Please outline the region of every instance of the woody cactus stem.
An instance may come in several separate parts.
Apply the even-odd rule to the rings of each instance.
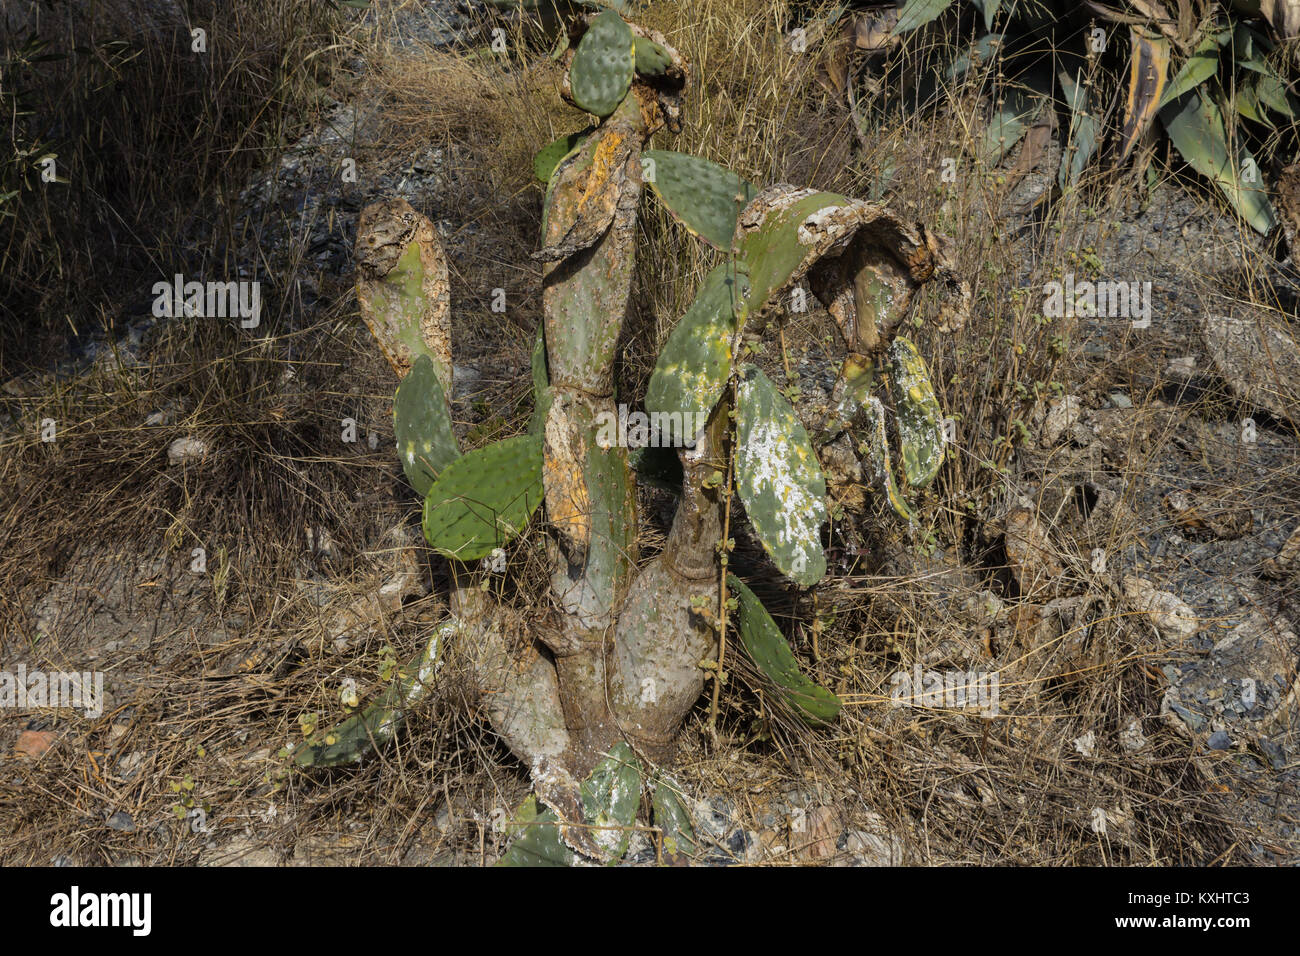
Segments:
[[[552,177],[547,203],[542,250],[536,256],[549,261],[543,276],[544,320],[552,402],[544,427],[544,482],[547,511],[556,534],[552,595],[564,614],[559,630],[545,638],[555,656],[560,695],[572,745],[567,764],[576,773],[585,773],[618,738],[618,729],[608,704],[606,662],[611,655],[614,611],[626,592],[634,562],[636,524],[635,489],[625,447],[600,448],[596,440],[602,413],[615,415],[612,369],[616,345],[626,312],[633,271],[636,214],[641,188],[640,152],[650,134],[635,94],[627,95],[587,140],[558,165]]]

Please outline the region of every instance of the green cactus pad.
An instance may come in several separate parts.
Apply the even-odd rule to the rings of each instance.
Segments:
[[[481,559],[519,534],[543,499],[542,470],[542,445],[540,436],[527,434],[508,439],[468,453],[447,466],[430,489],[424,503],[423,530],[428,543],[441,554],[464,561]]]
[[[544,327],[540,322],[531,357],[531,366],[535,406],[528,429],[529,434],[541,435],[553,400],[549,385],[549,376],[547,366]]]
[[[673,778],[661,775],[654,780],[652,798],[653,823],[662,833],[664,855],[670,859],[688,857],[696,852],[697,846],[690,816],[680,796],[680,787]]]
[[[916,488],[925,487],[933,480],[944,458],[945,447],[940,406],[925,363],[914,343],[902,336],[897,336],[891,345],[889,379],[895,405],[902,463],[908,486]]]
[[[825,480],[806,431],[787,400],[756,366],[742,368],[736,398],[738,435],[735,460],[737,488],[755,532],[779,569],[801,586],[810,586],[820,580],[826,572],[826,561],[821,542],[820,528],[827,518]]]
[[[663,46],[645,38],[635,38],[635,71],[644,76],[660,76],[671,66],[672,61],[670,56]]]
[[[570,66],[570,81],[573,100],[583,109],[602,118],[610,115],[626,95],[632,80],[635,66],[633,34],[621,17],[612,10],[607,10],[593,19],[586,33],[579,42]]]
[[[628,745],[621,740],[611,748],[609,754],[597,764],[580,788],[584,813],[594,844],[607,854],[607,860],[618,861],[626,851],[641,797],[642,768],[640,762]]]
[[[557,867],[572,866],[576,855],[563,843],[557,815],[551,810],[539,811],[537,797],[530,795],[517,811],[515,821],[508,826],[508,832],[514,835],[508,849],[496,865],[502,867]]]
[[[820,253],[804,227],[807,220],[819,212],[853,204],[852,200],[837,194],[822,192],[810,192],[768,212],[760,228],[748,233],[741,242],[739,254],[747,262],[752,286],[746,310],[752,314],[761,310],[771,299],[800,278]]]
[[[729,575],[727,582],[737,597],[737,622],[741,643],[746,653],[766,678],[779,688],[785,700],[793,706],[804,720],[814,726],[824,725],[835,719],[841,707],[840,699],[830,691],[807,678],[799,669],[797,661],[785,638],[757,596],[739,579]]]
[[[334,767],[354,763],[391,739],[404,723],[411,707],[428,692],[433,677],[441,665],[442,652],[447,642],[460,628],[460,623],[454,619],[444,623],[437,628],[419,657],[402,670],[393,684],[363,709],[322,734],[318,733],[297,746],[292,755],[293,764],[303,768]]]
[[[885,424],[885,413],[883,405],[878,398],[870,395],[864,404],[865,426],[865,439],[859,448],[873,490],[884,494],[891,507],[900,517],[909,522],[915,521],[915,516],[900,492],[894,477]]]
[[[659,442],[678,446],[693,440],[721,396],[732,369],[732,340],[737,332],[733,310],[748,292],[748,281],[744,274],[733,274],[725,261],[706,276],[693,302],[674,329],[661,352],[647,390],[645,405],[648,412],[672,416],[672,434],[660,433]],[[687,435],[680,426],[686,422],[693,423]]]
[[[739,212],[758,192],[753,186],[731,171],[706,159],[676,152],[660,150],[645,150],[642,154],[643,175],[670,213],[692,233],[718,249],[730,250]]]
[[[595,127],[590,128],[561,137],[543,147],[534,157],[533,166],[536,178],[543,183],[549,182],[552,174],[562,159],[579,147]]]
[[[423,498],[440,473],[460,455],[452,428],[448,404],[431,360],[427,355],[419,355],[396,391],[394,402],[394,423],[398,455],[405,473],[413,488]]]

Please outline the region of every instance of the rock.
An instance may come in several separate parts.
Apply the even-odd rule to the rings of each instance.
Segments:
[[[1300,526],[1299,524],[1279,550],[1277,554],[1265,561],[1263,570],[1266,575],[1272,577],[1284,577],[1293,569],[1297,556],[1300,556]]]
[[[1095,733],[1090,731],[1072,740],[1075,751],[1084,756],[1093,756],[1095,749]]]
[[[1164,496],[1163,504],[1173,513],[1181,531],[1194,539],[1217,538],[1224,540],[1234,540],[1250,533],[1254,525],[1254,519],[1250,507],[1225,505],[1208,495],[1189,489],[1178,489]]]
[[[208,453],[207,445],[199,439],[188,437],[175,439],[168,447],[167,454],[170,464],[180,464],[190,460],[200,459]]]
[[[1211,750],[1220,751],[1229,750],[1233,742],[1230,736],[1226,731],[1218,730],[1211,734],[1207,740],[1207,745]]]
[[[1023,593],[1029,593],[1061,576],[1063,568],[1056,556],[1051,540],[1032,509],[1020,507],[1011,511],[1006,517],[1004,539],[1008,563]]]
[[[14,752],[19,755],[34,758],[38,758],[47,752],[55,742],[56,736],[53,731],[45,730],[25,730],[20,733],[14,747]]]
[[[1203,332],[1208,351],[1217,371],[1224,379],[1233,393],[1243,400],[1268,411],[1277,417],[1300,423],[1300,348],[1287,332],[1260,314],[1245,319],[1210,315],[1205,318]]]
[[[1075,396],[1065,396],[1051,401],[1044,419],[1040,434],[1039,442],[1042,447],[1049,448],[1058,444],[1065,433],[1071,430],[1078,421],[1082,411],[1082,402]]]
[[[1164,638],[1181,643],[1194,636],[1200,629],[1200,620],[1189,606],[1174,594],[1156,589],[1148,580],[1130,574],[1123,579],[1123,592],[1133,608],[1146,616]]]
[[[1149,743],[1143,733],[1140,719],[1134,717],[1121,731],[1119,737],[1122,748],[1131,753],[1135,753],[1143,749]]]
[[[839,816],[833,808],[823,806],[815,808],[805,816],[803,833],[792,833],[792,842],[802,858],[813,862],[827,860],[835,856],[837,843],[842,827]]]
[[[853,865],[876,866],[902,866],[904,861],[903,845],[900,839],[890,830],[882,817],[874,813],[868,813],[866,822],[867,828],[849,830],[845,838],[845,850],[853,856]]]
[[[112,814],[107,821],[107,826],[111,829],[116,831],[130,833],[136,831],[136,826],[132,817],[127,813],[123,811],[119,811]]]
[[[1195,356],[1183,356],[1171,360],[1165,370],[1165,377],[1174,382],[1185,383],[1190,382],[1196,375],[1196,363]]]
[[[1125,393],[1119,392],[1109,394],[1108,399],[1111,405],[1116,408],[1128,409],[1133,407],[1133,402]]]

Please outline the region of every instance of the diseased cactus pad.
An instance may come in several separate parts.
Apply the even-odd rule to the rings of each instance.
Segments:
[[[505,440],[471,452],[449,464],[430,489],[424,503],[423,528],[426,539],[433,548],[446,556],[466,561],[480,559],[516,536],[524,527],[543,499],[541,437],[527,434]]]
[[[571,63],[569,74],[573,99],[581,108],[602,118],[611,114],[626,95],[632,80],[635,66],[634,41],[632,32],[619,15],[611,10],[607,10],[594,18],[579,43]]]
[[[864,427],[865,437],[859,449],[867,475],[874,490],[885,495],[892,509],[907,522],[915,521],[914,515],[898,488],[893,472],[885,423],[885,411],[880,399],[870,395],[863,406],[865,421]]]
[[[785,638],[757,596],[740,579],[730,576],[727,581],[737,598],[737,621],[741,642],[747,654],[763,674],[780,689],[785,699],[796,708],[805,721],[815,726],[835,720],[842,704],[835,694],[807,678],[799,669],[798,663]]]
[[[453,432],[447,402],[429,356],[421,355],[416,360],[396,391],[394,402],[394,421],[397,450],[404,471],[413,488],[422,498],[446,466],[459,457],[459,449]]]
[[[945,452],[941,409],[925,363],[914,344],[907,337],[898,336],[892,344],[890,351],[891,362],[889,376],[896,410],[901,456],[905,475],[909,486],[919,488],[928,485],[936,475],[944,457]]]
[[[584,815],[591,830],[592,841],[606,854],[606,860],[617,861],[626,851],[640,802],[642,773],[640,762],[627,744],[621,741],[611,748],[608,756],[599,762],[580,786]]]
[[[731,273],[729,264],[724,262],[716,267],[706,276],[692,304],[672,332],[659,357],[646,394],[645,404],[647,411],[672,416],[674,435],[660,435],[661,443],[677,446],[692,442],[721,395],[732,370],[732,341],[737,331],[733,310],[748,292],[748,277]]]
[[[730,249],[739,213],[757,194],[757,190],[734,172],[700,157],[665,150],[645,150],[642,154],[643,175],[670,213],[692,233],[716,248],[726,250]]]
[[[654,41],[644,38],[637,38],[635,42],[635,70],[643,76],[660,76],[672,65],[672,57],[664,47]]]
[[[827,567],[819,530],[827,518],[825,480],[806,431],[787,400],[758,368],[748,365],[742,370],[737,392],[738,437],[735,458],[738,490],[758,537],[779,569],[797,583],[808,587],[823,578]]]

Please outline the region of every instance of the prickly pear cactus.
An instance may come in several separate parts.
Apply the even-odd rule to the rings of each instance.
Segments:
[[[778,569],[803,587],[813,585],[823,577],[827,567],[819,529],[827,519],[825,479],[806,431],[791,406],[767,376],[754,366],[745,366],[740,373],[736,396],[737,434],[735,454],[737,489],[756,533]]]
[[[570,66],[570,82],[574,102],[584,110],[603,118],[611,115],[627,94],[635,69],[634,37],[630,29],[616,12],[608,10],[595,17],[579,43]]]
[[[798,668],[798,664],[786,640],[757,596],[736,577],[728,577],[728,583],[737,597],[738,630],[745,652],[767,679],[777,686],[787,702],[796,708],[805,721],[813,725],[822,725],[836,719],[842,703],[835,694],[807,678]]]
[[[358,228],[357,255],[357,294],[363,319],[398,376],[404,376],[417,356],[428,355],[445,391],[451,384],[450,320],[450,292],[446,259],[431,222],[412,208],[405,200],[398,199],[373,204],[362,210]]]
[[[484,557],[513,538],[523,529],[543,498],[541,474],[542,459],[540,437],[524,434],[472,451],[449,464],[429,490],[424,502],[423,529],[427,541],[440,554],[463,561],[477,560]]]
[[[645,150],[643,154],[643,174],[655,193],[672,215],[692,233],[716,248],[730,250],[739,212],[757,195],[757,190],[735,173],[700,157],[665,150]]]
[[[864,405],[864,415],[863,440],[860,449],[872,487],[884,496],[895,513],[909,523],[915,521],[915,516],[899,489],[893,471],[886,428],[884,406],[878,398],[870,396]]]
[[[578,148],[593,130],[594,126],[587,129],[560,137],[541,149],[534,157],[533,167],[536,178],[543,183],[548,183],[556,167],[564,157]]]
[[[647,390],[645,404],[647,411],[676,416],[672,421],[703,427],[704,420],[720,398],[732,371],[732,349],[737,330],[734,311],[748,292],[748,277],[734,272],[730,263],[724,262],[713,269],[704,280],[692,304],[675,327],[661,352]],[[693,433],[660,437],[676,447],[695,439]]]
[[[406,476],[417,493],[423,497],[441,472],[459,456],[459,448],[452,429],[448,403],[431,361],[427,355],[419,355],[396,391],[394,402],[394,421],[397,449]]]
[[[635,71],[644,76],[662,76],[672,64],[672,59],[663,46],[649,39],[638,37],[635,42]]]
[[[943,461],[945,450],[942,415],[937,397],[924,361],[913,342],[899,335],[891,345],[889,379],[896,411],[901,460],[908,485],[914,488],[923,488],[934,479]]]

